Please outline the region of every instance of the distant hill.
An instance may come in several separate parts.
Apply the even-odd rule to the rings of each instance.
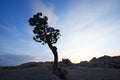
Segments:
[[[120,68],[120,56],[115,56],[113,57],[105,55],[106,56],[104,56],[97,58],[96,57],[92,58],[88,63],[88,61],[84,61],[80,62],[79,66],[80,65],[81,66],[94,67],[99,67],[112,68]]]
[[[63,60],[59,62],[59,66],[61,67],[74,66],[79,65],[77,66],[88,67],[96,67],[111,68],[119,68],[120,70],[120,56],[115,56],[111,57],[111,56],[104,55],[104,56],[97,58],[95,57],[93,58],[89,61],[81,61],[80,63],[76,64],[72,63],[69,59],[61,59]],[[17,66],[1,66],[0,69],[13,69],[24,68],[39,67],[43,65],[46,65],[51,71],[53,62],[27,62],[29,63],[24,63]]]

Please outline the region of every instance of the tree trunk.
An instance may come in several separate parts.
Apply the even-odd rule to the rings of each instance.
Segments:
[[[58,70],[58,57],[57,48],[56,47],[51,45],[52,44],[48,44],[48,45],[52,52],[54,56],[54,59],[52,71],[54,74],[59,75]]]
[[[56,47],[51,45],[52,44],[48,44],[49,48],[51,49],[54,56],[54,60],[52,70],[53,74],[54,74],[60,78],[62,80],[67,80],[64,74],[62,73],[61,72],[58,68],[58,57],[57,48]]]
[[[54,57],[53,70],[52,70],[54,74],[57,74],[58,76],[58,57],[57,48],[54,46],[52,50]]]
[[[45,34],[48,44],[48,45],[52,52],[54,56],[54,59],[52,71],[55,75],[59,76],[58,69],[58,57],[57,48],[51,44],[51,43],[45,29],[44,30]]]

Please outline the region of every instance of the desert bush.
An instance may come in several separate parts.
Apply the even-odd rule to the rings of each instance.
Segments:
[[[40,63],[34,62],[28,62],[30,63],[25,63],[18,66],[18,68],[27,68],[40,66]]]

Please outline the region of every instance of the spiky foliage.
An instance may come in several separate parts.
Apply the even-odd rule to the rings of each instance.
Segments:
[[[37,13],[37,14],[33,16],[33,17],[29,19],[29,24],[34,27],[33,32],[35,35],[33,38],[36,42],[39,42],[43,44],[43,45],[47,43],[54,44],[56,43],[60,36],[60,30],[59,29],[55,29],[52,27],[48,26],[48,22],[46,21],[48,21],[48,17],[46,16],[42,16],[42,13]]]

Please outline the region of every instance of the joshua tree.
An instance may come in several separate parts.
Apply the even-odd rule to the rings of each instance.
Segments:
[[[29,20],[29,24],[34,27],[33,32],[35,35],[33,38],[36,42],[39,42],[43,44],[43,45],[46,44],[48,45],[54,56],[53,70],[52,68],[53,73],[57,75],[58,77],[60,75],[58,71],[58,58],[57,47],[52,45],[55,44],[58,40],[60,36],[60,30],[58,29],[56,29],[47,25],[49,24],[47,23],[48,19],[47,16],[42,16],[42,13],[38,13],[36,14],[31,18]]]

